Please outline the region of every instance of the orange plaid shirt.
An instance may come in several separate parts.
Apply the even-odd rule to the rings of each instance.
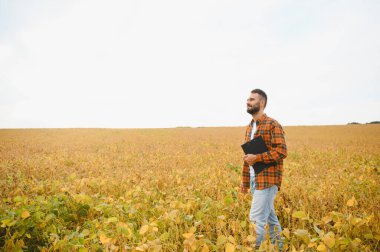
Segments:
[[[274,165],[267,168],[259,173],[255,173],[255,189],[260,190],[276,185],[280,191],[282,179],[283,167],[283,160],[287,155],[287,147],[285,141],[283,128],[277,121],[269,117],[265,113],[256,121],[257,129],[253,137],[261,135],[267,145],[268,151],[257,155],[256,162],[275,163]],[[250,186],[250,178],[249,165],[244,161],[242,172],[241,188],[243,192],[247,192]],[[246,129],[245,142],[249,142],[252,130],[253,118],[251,122]]]

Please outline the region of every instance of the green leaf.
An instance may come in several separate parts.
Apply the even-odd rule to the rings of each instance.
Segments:
[[[166,232],[164,233],[160,236],[160,238],[163,242],[164,241],[168,240],[170,236],[168,232]]]
[[[294,218],[303,219],[307,219],[307,215],[306,214],[304,211],[297,211],[293,213],[292,216]]]
[[[299,237],[304,237],[309,236],[309,234],[307,230],[302,229],[298,229],[294,231],[294,234]]]
[[[224,200],[225,204],[227,205],[231,205],[233,203],[233,199],[231,195],[229,195],[225,197]]]
[[[112,217],[108,218],[105,222],[106,223],[111,223],[119,221],[118,220],[118,218],[116,217]]]

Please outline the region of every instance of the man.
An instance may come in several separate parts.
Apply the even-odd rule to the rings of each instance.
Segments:
[[[280,237],[281,227],[274,209],[274,201],[276,194],[280,189],[282,180],[283,166],[283,160],[287,155],[287,149],[284,136],[284,132],[281,125],[275,120],[267,116],[264,112],[267,102],[267,96],[264,91],[257,89],[253,89],[247,101],[247,112],[253,116],[251,122],[246,129],[245,142],[250,141],[251,138],[261,135],[269,151],[257,155],[249,154],[243,156],[244,162],[242,173],[241,192],[246,194],[250,186],[253,197],[249,217],[251,222],[255,223],[256,231],[256,249],[260,248],[260,244],[265,240],[265,224],[269,223],[269,230],[272,243],[278,242],[280,251],[283,245]],[[272,165],[258,173],[254,171],[253,166],[256,162],[271,163]]]

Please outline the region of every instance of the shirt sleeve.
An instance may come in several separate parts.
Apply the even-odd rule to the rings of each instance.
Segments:
[[[249,187],[250,189],[250,176],[249,167],[248,163],[247,163],[244,161],[242,170],[241,175],[242,175],[241,180],[241,186],[243,186],[243,187],[248,189]]]
[[[248,163],[244,161],[241,173],[241,182],[240,187],[242,191],[247,192],[250,187],[250,178],[249,167]],[[246,129],[245,138],[245,140],[246,142],[249,136],[248,135],[250,129],[249,124]]]
[[[282,126],[278,123],[273,123],[272,127],[271,132],[270,140],[271,144],[268,149],[270,150],[268,151],[257,155],[257,162],[270,163],[276,162],[277,163],[286,158],[287,154],[287,148],[285,140],[284,133]]]

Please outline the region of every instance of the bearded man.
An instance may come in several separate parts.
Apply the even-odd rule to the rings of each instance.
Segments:
[[[255,224],[256,236],[256,250],[260,247],[261,243],[265,240],[265,225],[268,224],[272,244],[277,243],[281,252],[283,244],[280,234],[282,229],[274,209],[274,199],[281,186],[283,170],[283,160],[287,155],[287,149],[285,141],[283,127],[275,120],[267,116],[264,112],[268,100],[265,92],[260,89],[253,89],[247,101],[247,112],[252,115],[252,119],[246,130],[245,143],[261,135],[269,151],[257,155],[249,154],[243,156],[244,163],[242,171],[242,181],[240,187],[242,193],[246,194],[251,186],[251,192],[253,197],[249,217],[250,221]],[[254,171],[253,164],[260,162],[271,165],[258,173]]]

